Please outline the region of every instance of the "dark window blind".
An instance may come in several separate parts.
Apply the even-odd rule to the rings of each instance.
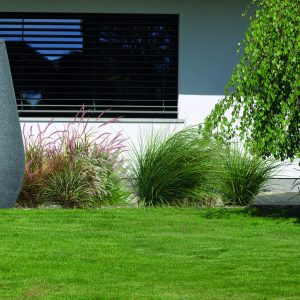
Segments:
[[[126,14],[87,14],[55,13],[0,13],[0,39],[6,41],[20,116],[25,117],[73,117],[83,104],[91,116],[96,116],[103,112],[105,117],[146,118],[177,118],[178,86],[178,15]]]

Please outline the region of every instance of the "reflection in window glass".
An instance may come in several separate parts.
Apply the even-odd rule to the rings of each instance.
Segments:
[[[21,116],[74,116],[83,103],[90,111],[90,115],[97,114],[109,110],[108,116],[166,118],[177,118],[178,80],[178,15],[76,14],[60,14],[58,19],[56,14],[47,13],[0,13],[0,38],[6,41],[18,103]]]

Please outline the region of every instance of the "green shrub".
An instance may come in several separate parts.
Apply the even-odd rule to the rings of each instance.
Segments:
[[[98,157],[100,158],[91,158],[81,161],[82,167],[82,172],[91,186],[92,193],[89,199],[89,205],[93,207],[100,206],[104,204],[109,205],[120,204],[125,203],[129,195],[128,191],[120,178],[123,173],[125,168],[123,166],[120,161],[117,165],[113,162],[106,158]]]
[[[202,192],[211,190],[217,173],[215,165],[218,164],[218,148],[214,142],[207,137],[205,137],[195,128],[188,128],[176,133],[171,133],[167,130],[161,130],[155,133],[152,129],[148,135],[144,135],[140,140],[139,147],[134,147],[133,152],[133,166],[134,188],[139,199],[142,202],[147,206],[152,205],[166,204],[171,205],[194,201],[198,201],[198,198]]]
[[[26,134],[26,130],[24,126],[23,131],[25,150],[25,170],[24,177],[22,185],[17,202],[19,206],[26,207],[36,207],[43,203],[39,197],[45,186],[45,179],[52,173],[53,169],[53,165],[49,163],[48,156],[46,151],[46,147],[44,143],[41,139],[34,136],[30,129],[30,133]]]
[[[52,123],[50,122],[45,129],[38,128],[38,134],[32,134],[32,128],[28,131],[24,126],[23,133],[26,162],[24,179],[18,202],[19,205],[27,207],[35,207],[41,204],[54,203],[62,205],[64,207],[89,207],[99,206],[105,204],[114,204],[118,202],[124,202],[127,195],[126,189],[122,184],[119,178],[122,162],[120,158],[120,153],[124,150],[123,139],[120,133],[113,135],[107,132],[98,132],[98,128],[104,127],[107,123],[103,123],[95,129],[88,129],[88,119],[84,118],[85,112],[83,108],[80,119],[76,117],[74,121],[65,126],[64,130],[60,131],[51,130]]]
[[[242,149],[237,145],[233,146],[223,150],[223,170],[220,174],[218,182],[217,190],[221,197],[225,205],[232,205],[243,206],[251,204],[256,196],[273,176],[280,165],[273,159],[269,158],[265,159],[257,155],[250,155],[250,153]]]
[[[82,207],[87,206],[87,202],[88,203],[93,192],[91,188],[91,185],[88,181],[86,175],[82,173],[82,169],[78,166],[74,165],[67,165],[60,170],[58,170],[46,179],[45,186],[43,190],[39,196],[42,203],[53,203],[58,204],[65,208]]]

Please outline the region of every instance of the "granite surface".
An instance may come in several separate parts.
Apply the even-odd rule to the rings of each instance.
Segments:
[[[23,178],[24,170],[24,153],[22,137],[14,90],[5,42],[0,41],[0,208],[14,207],[18,196]]]

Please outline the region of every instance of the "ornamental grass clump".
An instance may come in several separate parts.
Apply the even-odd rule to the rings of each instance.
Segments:
[[[36,207],[42,204],[57,204],[63,207],[93,207],[125,200],[127,194],[119,178],[120,172],[122,168],[122,161],[120,157],[121,152],[125,151],[124,140],[121,133],[114,135],[108,132],[102,132],[107,123],[103,123],[95,127],[89,126],[89,119],[85,117],[86,112],[83,108],[73,122],[68,123],[63,130],[53,130],[54,124],[51,122],[42,130],[38,124],[38,132],[34,135],[32,127],[28,131],[25,124],[23,128],[23,136],[25,148],[26,164],[23,184],[18,201],[19,205],[27,207]]]
[[[226,148],[222,151],[223,162],[222,167],[223,171],[220,174],[217,186],[217,191],[225,205],[244,206],[251,205],[258,194],[267,184],[269,181],[276,173],[281,164],[277,163],[275,159],[269,158],[263,158],[258,155],[251,155],[247,150],[243,149],[235,143],[233,146]]]
[[[174,134],[168,130],[161,130],[157,132],[151,131],[140,139],[139,146],[133,148],[133,168],[134,186],[138,199],[147,206],[164,205],[175,205],[200,201],[200,194],[203,195],[203,191],[211,191],[218,172],[216,166],[218,163],[218,146],[210,139],[201,134],[197,128],[186,128]]]

